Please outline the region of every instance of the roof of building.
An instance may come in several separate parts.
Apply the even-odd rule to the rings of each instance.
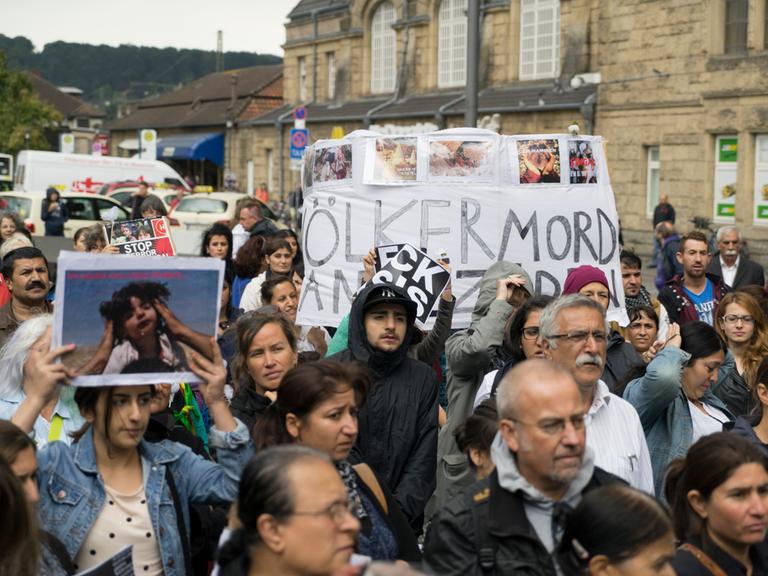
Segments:
[[[300,0],[288,14],[290,20],[300,19],[309,16],[316,10],[326,12],[345,9],[349,7],[350,0]]]
[[[31,82],[39,98],[57,110],[65,118],[101,118],[106,115],[97,108],[70,94],[65,93],[54,85],[38,75],[31,72],[27,72],[27,76]]]
[[[443,111],[446,116],[464,115],[465,103],[462,90],[436,93],[408,96],[388,104],[389,97],[381,97],[340,103],[312,103],[307,105],[307,123],[322,122],[362,121],[371,110],[375,110],[370,117],[371,121],[413,118],[433,118],[442,107],[446,107]],[[478,99],[478,113],[489,114],[500,112],[527,112],[539,110],[563,110],[578,109],[588,97],[596,92],[597,87],[593,85],[586,85],[578,89],[565,91],[554,89],[552,83],[542,84],[537,83],[488,89],[481,91]],[[292,106],[284,105],[252,120],[245,124],[262,125],[274,123],[281,115],[291,110]]]
[[[146,101],[140,102],[134,112],[109,124],[109,129],[118,130],[149,128],[224,126],[227,120],[236,118],[249,107],[250,102],[255,98],[264,100],[261,112],[282,102],[282,65],[268,65],[245,68],[210,74],[187,84],[174,91]]]

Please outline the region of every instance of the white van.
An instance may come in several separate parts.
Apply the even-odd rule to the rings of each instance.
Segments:
[[[14,191],[40,191],[52,186],[60,190],[84,193],[97,193],[104,184],[117,181],[142,180],[151,184],[164,183],[189,189],[188,185],[180,175],[166,163],[156,160],[123,158],[106,156],[98,156],[27,150],[19,152],[14,179]]]

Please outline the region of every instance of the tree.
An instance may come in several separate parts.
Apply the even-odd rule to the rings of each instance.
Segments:
[[[39,100],[29,80],[24,72],[7,67],[4,52],[0,50],[0,152],[16,155],[21,149],[34,149],[45,150],[51,147],[45,136],[45,129],[62,120],[61,115],[49,105]]]

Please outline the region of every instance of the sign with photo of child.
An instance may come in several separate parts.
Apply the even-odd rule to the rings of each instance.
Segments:
[[[104,225],[106,234],[110,244],[117,247],[122,254],[146,256],[151,255],[174,256],[176,251],[170,235],[168,221],[164,216],[155,218],[147,218],[129,221],[111,222]]]

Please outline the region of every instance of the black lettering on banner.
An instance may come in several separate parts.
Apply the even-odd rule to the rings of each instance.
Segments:
[[[448,235],[451,231],[451,227],[429,228],[429,207],[439,207],[446,208],[451,206],[451,202],[446,200],[423,200],[421,203],[421,215],[420,246],[424,249],[429,249],[428,240],[429,236]]]
[[[609,293],[610,299],[612,303],[613,307],[620,307],[618,297],[618,292],[616,274],[616,270],[612,268],[609,271],[608,279],[611,286]]]
[[[351,243],[352,229],[351,204],[346,201],[346,219],[345,242],[345,258],[346,262],[362,262],[365,255],[363,254],[352,254]]]
[[[340,241],[339,229],[334,217],[331,212],[326,209],[317,209],[312,214],[307,222],[304,237],[304,255],[312,267],[319,267],[327,263],[333,256],[338,248]],[[310,243],[308,240],[314,219],[321,214],[325,215],[333,226],[335,236],[333,246],[329,253],[321,259],[314,259],[310,252]]]
[[[384,230],[396,220],[405,214],[413,207],[418,204],[418,200],[412,200],[393,214],[382,221],[382,200],[375,200],[375,224],[374,245],[392,244],[394,242],[385,235]]]
[[[533,250],[533,261],[536,262],[540,261],[540,255],[538,231],[537,216],[537,212],[534,211],[525,226],[522,226],[517,215],[513,210],[509,210],[502,233],[502,238],[498,256],[498,261],[502,261],[505,257],[511,231],[512,224],[514,223],[521,240],[525,240],[529,233],[531,233]]]
[[[599,252],[600,256],[599,261],[600,264],[608,264],[611,260],[615,251],[616,251],[618,242],[618,235],[615,227],[605,212],[598,208],[597,211],[599,243]],[[611,242],[610,246],[610,250],[607,255],[603,255],[603,221],[607,225],[610,231]]]
[[[548,221],[546,230],[548,251],[549,255],[553,260],[560,261],[565,259],[569,252],[571,247],[571,229],[569,221],[563,216],[555,216]],[[552,227],[556,222],[561,224],[564,230],[566,237],[565,245],[561,253],[556,252],[552,242]]]
[[[323,306],[319,291],[319,286],[315,278],[315,270],[312,270],[308,276],[307,276],[302,284],[301,297],[299,305],[299,309],[303,308],[304,303],[310,292],[314,293],[316,302],[317,310],[322,312]]]
[[[574,235],[574,262],[580,262],[581,252],[581,242],[583,241],[592,256],[594,260],[598,260],[598,255],[586,232],[592,226],[592,219],[586,212],[580,211],[576,211],[574,214],[574,221],[573,225]],[[585,221],[585,225],[583,227],[581,221],[583,217]]]
[[[455,315],[473,312],[473,307],[462,307],[461,305],[477,292],[479,291],[482,283],[482,279],[486,271],[484,268],[479,270],[463,270],[457,271],[456,275],[457,279],[470,278],[479,278],[465,293],[456,295],[456,302],[454,312]]]
[[[548,272],[541,270],[537,270],[535,275],[534,288],[536,294],[551,294],[556,297],[560,295],[561,287],[557,278]],[[543,290],[543,282],[544,280],[548,281],[552,286],[551,292]]]
[[[487,245],[473,228],[473,225],[480,219],[481,205],[475,199],[462,197],[461,202],[461,262],[465,265],[468,261],[468,235],[471,235],[489,259],[494,260],[494,254]],[[471,204],[475,210],[471,218],[468,215],[468,204]]]
[[[349,302],[353,300],[354,296],[354,292],[350,287],[341,269],[335,269],[334,272],[333,299],[333,313],[338,315],[339,311],[340,289],[343,288]]]

